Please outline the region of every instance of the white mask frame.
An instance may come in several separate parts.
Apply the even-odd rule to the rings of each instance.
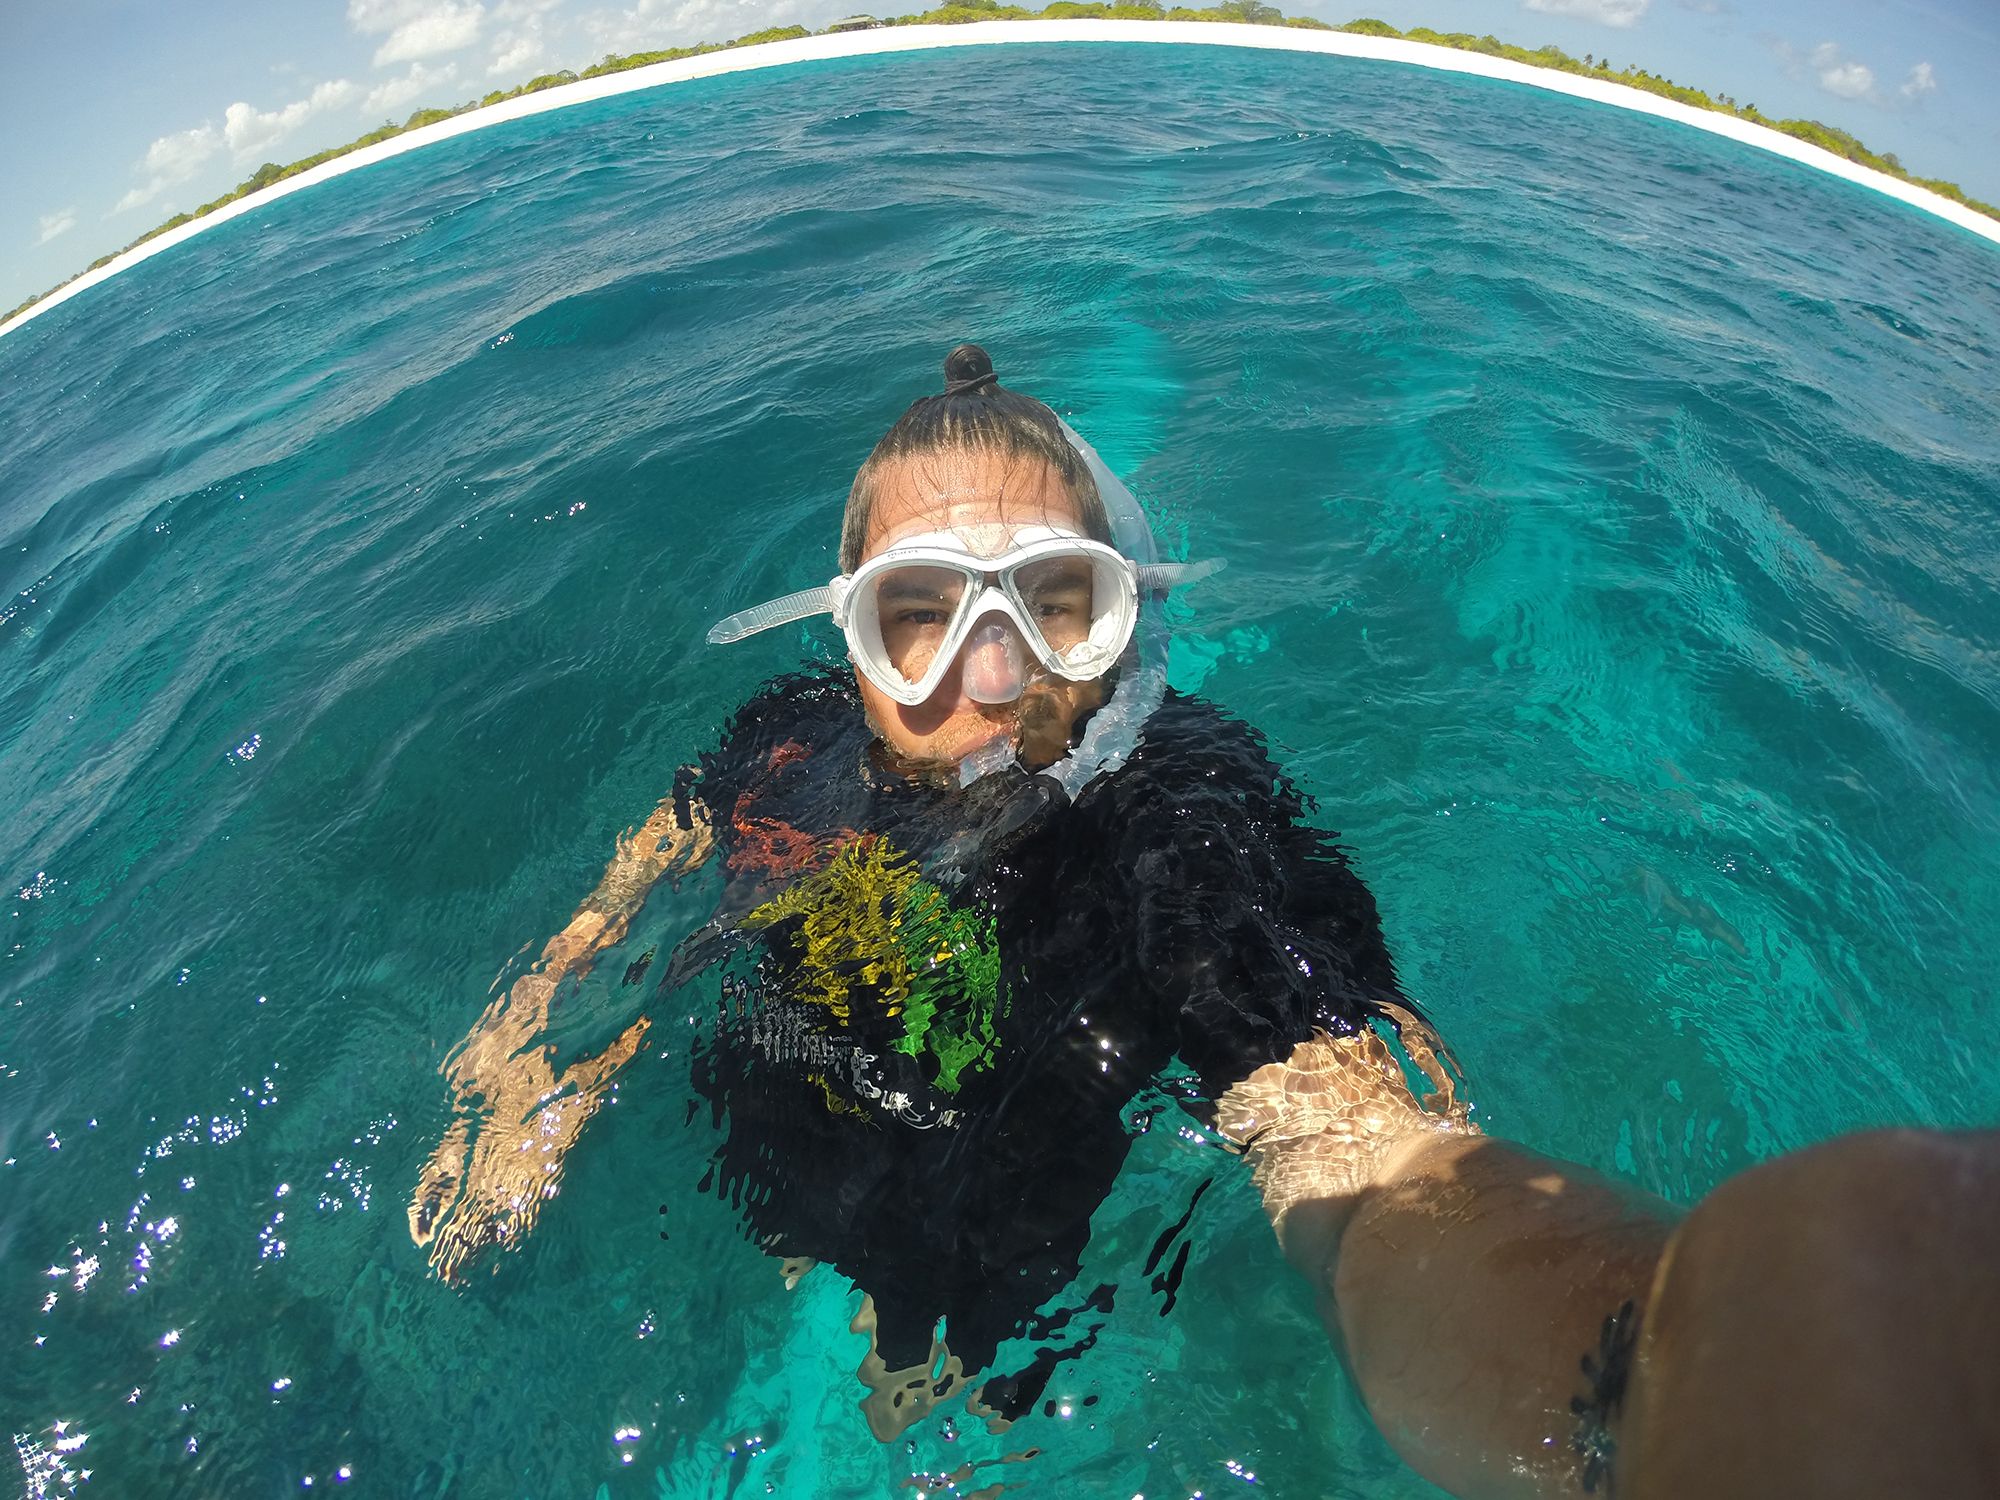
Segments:
[[[1117,664],[1136,628],[1141,596],[1207,575],[1213,564],[1138,564],[1108,545],[1061,528],[1034,526],[1014,531],[1004,552],[985,556],[952,531],[931,532],[905,539],[824,585],[736,613],[713,625],[706,638],[713,644],[726,644],[813,615],[829,612],[847,637],[851,662],[876,687],[899,704],[913,707],[931,698],[981,620],[997,614],[1009,620],[1044,670],[1071,681],[1095,681]],[[895,666],[883,641],[875,582],[906,567],[942,568],[958,574],[967,581],[945,634],[921,677],[912,682]],[[1064,649],[1046,640],[1017,582],[1020,569],[1066,555],[1082,558],[1092,567],[1093,613],[1088,637]]]
[[[950,530],[907,537],[866,561],[847,578],[833,609],[835,623],[846,632],[852,663],[884,694],[907,707],[920,704],[932,697],[978,628],[997,615],[1009,621],[1042,670],[1074,682],[1094,680],[1110,669],[1129,642],[1137,619],[1137,583],[1135,566],[1112,548],[1066,529],[1036,526],[1014,531],[1004,552],[987,556]],[[894,663],[883,631],[881,585],[899,571],[913,568],[934,569],[954,574],[963,582],[955,608],[923,672],[912,680]],[[1020,583],[1025,570],[1067,557],[1081,560],[1091,568],[1092,613],[1086,636],[1064,648],[1045,636],[1033,602]],[[1025,685],[1016,674],[1014,691],[991,695],[968,689],[980,701],[1011,701]]]

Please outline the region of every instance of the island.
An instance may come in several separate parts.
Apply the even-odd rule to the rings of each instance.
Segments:
[[[37,304],[165,234],[336,159],[405,134],[539,92],[607,75],[712,53],[827,35],[889,27],[956,25],[1002,21],[1101,21],[1230,23],[1352,33],[1473,52],[1535,68],[1550,69],[1648,93],[1696,109],[1717,112],[1786,135],[2000,222],[2000,209],[1968,196],[1954,183],[1920,176],[1906,170],[1894,154],[1873,152],[1849,132],[1809,119],[1774,119],[1725,95],[1715,96],[1634,67],[1615,68],[1611,61],[1588,54],[1580,60],[1555,47],[1522,48],[1486,35],[1443,33],[1421,27],[1402,32],[1380,20],[1362,18],[1337,26],[1310,17],[1290,17],[1260,0],[1229,0],[1209,8],[1164,7],[1155,0],[1056,0],[1038,11],[993,0],[956,0],[931,11],[881,20],[867,15],[846,16],[815,34],[800,26],[769,28],[726,42],[608,56],[579,72],[562,70],[446,108],[420,108],[400,122],[387,121],[356,139],[287,164],[265,163],[240,184],[209,202],[171,218],[0,317],[0,332]]]

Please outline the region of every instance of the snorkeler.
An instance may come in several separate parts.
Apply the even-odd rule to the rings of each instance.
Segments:
[[[422,1174],[410,1210],[411,1233],[445,1277],[530,1231],[571,1145],[647,1032],[641,1016],[602,1053],[556,1072],[546,1026],[557,989],[623,940],[650,889],[713,859],[722,869],[718,910],[665,964],[663,989],[719,970],[717,1013],[693,1080],[720,1135],[707,1183],[741,1205],[749,1233],[793,1275],[825,1261],[862,1289],[867,1421],[884,1438],[961,1393],[1004,1420],[1034,1401],[1054,1365],[993,1372],[998,1345],[1021,1331],[1108,1309],[1115,1287],[1072,1292],[1090,1222],[1131,1147],[1127,1108],[1179,1058],[1197,1075],[1190,1103],[1246,1155],[1285,1253],[1321,1293],[1325,1321],[1378,1425],[1419,1472],[1461,1494],[1668,1493],[1645,1475],[1714,1484],[1690,1436],[1718,1434],[1739,1401],[1781,1399],[1743,1384],[1773,1364],[1711,1335],[1711,1306],[1729,1308],[1738,1339],[1763,1326],[1727,1295],[1728,1247],[1760,1228],[1743,1195],[1722,1190],[1678,1231],[1668,1205],[1481,1135],[1467,1118],[1443,1044],[1399,989],[1372,898],[1252,728],[1165,687],[1156,599],[1200,571],[1160,564],[1131,496],[1047,406],[1000,386],[983,351],[962,345],[947,358],[945,392],[917,401],[877,445],[852,482],[834,582],[730,617],[711,636],[726,641],[816,613],[832,613],[854,669],[786,675],[757,692],[611,861],[601,883],[445,1065],[461,1113]],[[1797,1158],[1748,1173],[1798,1178]],[[1925,1176],[1890,1146],[1905,1181]],[[1745,1493],[1834,1493],[1779,1485]]]
[[[1181,1057],[1209,1102],[1313,1036],[1403,1035],[1436,1081],[1438,1122],[1463,1126],[1435,1041],[1399,991],[1372,897],[1252,730],[1207,704],[1166,691],[1158,596],[1208,569],[1155,560],[1151,533],[1130,494],[1047,406],[999,385],[984,351],[964,345],[948,358],[944,393],[918,400],[877,445],[851,484],[835,581],[734,615],[710,632],[722,642],[824,612],[844,633],[853,671],[797,672],[760,690],[611,863],[602,883],[447,1065],[464,1110],[419,1185],[411,1229],[447,1276],[484,1245],[516,1239],[531,1226],[568,1147],[646,1031],[640,1018],[605,1052],[556,1074],[541,1034],[556,987],[621,939],[652,884],[713,856],[723,872],[718,911],[663,965],[666,989],[719,969],[720,1011],[695,1060],[695,1084],[721,1134],[710,1183],[743,1207],[748,1230],[775,1257],[831,1264],[868,1294],[870,1424],[890,1435],[979,1370],[1075,1279],[1090,1224],[1131,1146],[1128,1106]],[[984,1383],[983,1400],[1005,1417],[1035,1400],[1052,1364]],[[1366,1087],[1404,1089],[1377,1068]]]

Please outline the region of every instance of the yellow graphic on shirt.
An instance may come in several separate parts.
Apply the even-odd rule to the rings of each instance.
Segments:
[[[801,879],[742,919],[745,930],[756,932],[792,923],[790,994],[824,1009],[842,1027],[854,1022],[857,1002],[883,1018],[903,1020],[903,1033],[889,1045],[911,1057],[929,1051],[938,1062],[937,1087],[955,1093],[963,1074],[989,1065],[996,1043],[995,1012],[998,1002],[999,956],[991,916],[954,907],[945,893],[923,876],[915,860],[886,841],[870,835],[845,845],[825,868]]]

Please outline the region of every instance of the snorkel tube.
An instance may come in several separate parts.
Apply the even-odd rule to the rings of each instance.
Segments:
[[[1166,687],[1167,636],[1160,591],[1148,590],[1141,594],[1138,623],[1122,660],[1118,663],[1116,684],[1104,704],[1092,715],[1078,744],[1065,757],[1035,774],[1055,781],[1071,801],[1092,779],[1120,770],[1135,748],[1145,725],[1163,701]],[[1143,570],[1159,560],[1155,538],[1142,508],[1127,486],[1111,471],[1094,448],[1066,422],[1058,418],[1066,438],[1083,458],[1095,482],[1111,526],[1113,546]],[[1000,740],[972,753],[961,764],[961,787],[1019,763],[1012,741]],[[1188,581],[1220,570],[1217,561],[1189,573]]]

